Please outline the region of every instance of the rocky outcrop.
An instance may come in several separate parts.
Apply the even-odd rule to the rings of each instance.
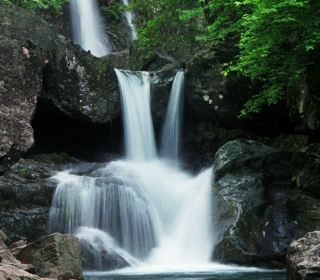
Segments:
[[[73,161],[66,156],[50,155],[38,155],[38,159],[23,159],[14,165],[2,176],[0,176],[0,228],[7,232],[8,236],[11,241],[24,240],[33,241],[47,233],[48,224],[49,210],[54,192],[56,186],[49,179],[53,174],[59,170],[68,162]]]
[[[48,64],[44,70],[44,87],[41,97],[46,101],[53,104],[63,112],[68,115],[74,118],[93,123],[105,123],[113,120],[120,115],[120,97],[118,91],[118,86],[114,68],[127,69],[128,51],[111,54],[104,58],[99,58],[92,56],[79,48],[75,46],[71,46],[68,41],[61,39],[62,44],[61,49],[56,52],[54,60]]]
[[[1,1],[0,6],[0,114],[0,172],[4,170],[3,163],[9,161],[27,151],[33,145],[33,131],[30,123],[36,106],[36,102],[41,90],[42,80],[42,76],[41,71],[47,60],[51,58],[51,51],[55,45],[55,35],[45,21],[31,13],[3,1]]]
[[[21,262],[33,265],[35,269],[36,274],[42,277],[64,280],[73,279],[82,279],[82,268],[81,249],[79,241],[74,236],[55,233],[41,238],[35,242],[28,245],[20,251],[17,257]]]
[[[307,233],[303,238],[301,238],[295,241],[290,245],[287,255],[288,280],[307,280],[320,279],[320,232],[318,231]]]
[[[275,148],[270,147],[255,141],[238,139],[227,143],[217,151],[215,158],[216,178],[215,188],[217,208],[219,215],[220,238],[214,252],[214,258],[226,262],[250,265],[265,265],[273,267],[283,266],[287,248],[293,240],[302,236],[307,232],[318,229],[320,222],[320,202],[311,196],[307,195],[295,188],[291,181],[291,170],[290,166],[291,154]]]
[[[311,144],[301,149],[294,155],[293,160],[293,179],[298,187],[306,192],[316,196],[320,198],[320,187],[319,189],[320,183],[320,144],[314,143],[316,144]]]

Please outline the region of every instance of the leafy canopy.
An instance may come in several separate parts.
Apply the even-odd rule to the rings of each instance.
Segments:
[[[150,51],[159,47],[166,48],[172,52],[175,49],[187,49],[197,41],[218,45],[233,46],[237,47],[237,53],[226,65],[223,74],[227,76],[232,72],[236,72],[253,80],[259,81],[262,85],[261,92],[249,100],[239,116],[246,116],[251,113],[258,112],[266,105],[275,104],[284,97],[285,92],[305,75],[310,67],[315,63],[315,57],[319,56],[320,50],[320,0],[199,0],[195,1],[157,0],[134,0],[133,8],[139,13],[147,14],[140,25],[140,47]]]
[[[51,9],[55,12],[60,12],[62,8],[62,6],[69,0],[7,0],[5,1],[13,3],[21,7],[32,10],[39,8],[40,9]]]

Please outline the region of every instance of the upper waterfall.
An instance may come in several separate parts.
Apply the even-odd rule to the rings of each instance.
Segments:
[[[112,47],[110,45],[107,34],[104,30],[98,7],[96,0],[70,0],[70,6],[72,25],[73,40],[78,44],[85,50],[91,52],[94,56],[101,57],[106,55],[112,51]]]
[[[116,74],[119,82],[122,102],[124,121],[125,145],[127,158],[138,161],[155,159],[157,154],[150,106],[150,94],[151,86],[150,77],[148,72],[134,72],[116,69]]]
[[[178,161],[178,157],[180,137],[181,129],[182,115],[183,103],[182,105],[183,97],[184,75],[184,71],[179,71],[176,75],[173,83],[166,115],[162,134],[161,145],[161,155],[165,157],[173,160]]]
[[[136,33],[134,22],[133,24],[134,18],[133,12],[125,11],[124,15],[130,28],[131,32],[131,33],[132,40],[137,40],[138,36],[137,31]],[[127,0],[122,0],[122,3],[126,6],[128,6],[129,5],[129,1]]]

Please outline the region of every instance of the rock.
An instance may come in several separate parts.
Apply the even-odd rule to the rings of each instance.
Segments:
[[[287,96],[287,109],[290,113],[290,117],[295,122],[296,130],[301,131],[305,131],[313,133],[319,133],[320,129],[320,114],[319,105],[320,107],[319,89],[320,87],[318,77],[319,67],[319,63],[315,62],[313,66],[309,66],[309,69],[304,77],[300,79]]]
[[[308,135],[298,134],[293,134],[285,135],[287,134],[282,134],[282,135],[275,137],[271,139],[267,139],[267,140],[263,142],[267,144],[274,147],[280,149],[290,152],[296,152],[306,146],[310,142],[310,138]]]
[[[287,255],[288,280],[303,280],[320,279],[320,232],[318,231],[308,233],[302,238],[295,241],[290,245]]]
[[[76,46],[72,46],[65,38],[60,39],[61,44],[60,49],[56,52],[54,61],[51,61],[44,70],[44,89],[41,96],[44,100],[53,104],[63,112],[71,117],[88,122],[101,124],[111,121],[120,116],[120,97],[118,91],[118,85],[115,73],[114,68],[127,69],[128,52],[126,51],[111,54],[103,58],[97,58],[82,50]]]
[[[3,164],[24,153],[33,145],[33,131],[30,123],[36,106],[36,102],[41,90],[42,82],[42,75],[41,70],[44,65],[46,60],[50,59],[51,51],[55,44],[55,38],[54,34],[47,23],[39,17],[32,13],[1,0],[0,8],[0,73],[0,169],[4,170]]]
[[[73,161],[66,157],[55,155],[38,155],[37,159],[23,159],[14,165],[2,176],[0,176],[0,228],[7,232],[8,236],[11,241],[25,240],[32,241],[47,233],[49,210],[55,188],[55,184],[48,179],[64,166],[67,161]]]
[[[190,120],[208,121],[212,122],[217,126],[230,129],[241,128],[251,120],[242,120],[238,118],[241,109],[255,90],[252,84],[239,76],[230,75],[227,77],[223,75],[224,62],[226,62],[226,57],[230,54],[230,50],[214,49],[208,47],[204,47],[195,53],[191,60],[187,62],[186,69],[186,79],[187,103]]]
[[[230,129],[244,129],[249,130],[254,133],[258,133],[262,135],[276,135],[291,127],[284,103],[280,103],[275,106],[270,106],[252,117],[243,118],[239,118],[240,112],[246,102],[253,96],[259,94],[261,89],[258,84],[253,81],[247,79],[238,74],[230,74],[226,76],[223,73],[224,67],[224,63],[229,63],[234,51],[230,47],[226,48],[214,48],[206,46],[196,52],[186,65],[186,70],[187,112],[188,120],[192,122],[196,121],[207,121],[212,122],[215,126]]]
[[[9,264],[0,264],[0,279],[3,280],[7,279],[10,280],[40,280],[43,279],[38,276],[30,273],[13,265]]]
[[[24,263],[31,264],[34,266],[36,274],[42,277],[52,278],[61,280],[76,279],[83,279],[82,274],[82,268],[81,249],[79,241],[74,236],[55,233],[41,238],[35,242],[28,245],[18,254],[17,258]]]
[[[172,64],[169,64],[157,71],[152,71],[150,72],[152,88],[151,103],[151,107],[154,123],[162,125],[166,113],[173,81],[176,74],[177,70],[176,66]]]
[[[102,245],[100,247],[84,240],[81,240],[82,256],[84,269],[89,270],[98,270],[105,271],[118,269],[130,266],[125,259],[115,252],[107,249]]]
[[[304,147],[294,154],[293,161],[293,178],[298,188],[299,188],[310,194],[320,197],[320,187],[319,189],[320,183],[320,144],[316,143],[315,144],[311,144]]]
[[[291,154],[255,141],[239,139],[227,143],[217,151],[215,158],[216,177],[215,190],[216,208],[218,213],[219,237],[212,257],[220,261],[245,265],[262,265],[270,267],[282,267],[284,264],[286,251],[293,240],[302,236],[307,232],[318,229],[320,224],[320,202],[312,197],[303,193],[292,185],[290,164]]]
[[[216,127],[212,122],[204,122],[187,123],[184,129],[184,137],[180,140],[182,140],[182,155],[183,161],[187,168],[192,170],[197,171],[201,170],[204,166],[208,166],[212,165],[214,158],[215,153],[227,142],[239,138],[264,141],[265,139],[241,129],[227,129]]]
[[[289,161],[291,157],[289,153],[263,144],[252,140],[241,139],[237,139],[227,143],[219,149],[215,156],[215,172],[216,180],[219,180],[223,175],[240,170],[247,171],[251,173],[264,173],[272,176],[272,179],[290,180],[290,172]]]

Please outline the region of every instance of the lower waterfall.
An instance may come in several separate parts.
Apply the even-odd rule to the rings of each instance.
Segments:
[[[148,73],[116,70],[121,92],[124,120],[126,155],[126,159],[111,162],[97,168],[87,168],[87,172],[80,172],[77,166],[56,174],[53,178],[57,183],[57,187],[50,212],[50,232],[58,232],[75,234],[92,252],[94,266],[90,269],[99,270],[103,269],[101,262],[101,247],[120,256],[133,266],[176,266],[209,264],[216,235],[213,224],[212,183],[212,168],[208,168],[196,176],[190,174],[182,170],[175,164],[157,156],[150,106],[150,91],[151,87]],[[176,120],[173,114],[178,114],[181,109],[177,106],[173,106],[167,121]],[[176,143],[178,139],[165,139],[164,143]],[[175,83],[182,83],[181,72],[178,72],[179,78]],[[176,137],[176,133],[167,133],[165,137]],[[182,104],[177,99],[174,104]],[[180,84],[174,87],[181,88]]]

